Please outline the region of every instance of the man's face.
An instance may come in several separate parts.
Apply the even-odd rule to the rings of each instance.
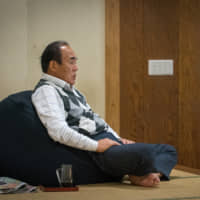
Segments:
[[[75,55],[75,54],[70,46],[63,46],[60,48],[61,52],[61,58],[62,64],[58,64],[56,61],[56,70],[54,76],[61,79],[65,81],[71,85],[74,85],[75,83],[76,77],[76,73],[78,69],[77,62],[76,64],[77,58]]]

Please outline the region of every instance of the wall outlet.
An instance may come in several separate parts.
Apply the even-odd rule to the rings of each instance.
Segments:
[[[173,60],[148,60],[148,74],[152,76],[152,75],[155,76],[155,75],[159,76],[162,75],[160,76],[167,75],[173,75]]]

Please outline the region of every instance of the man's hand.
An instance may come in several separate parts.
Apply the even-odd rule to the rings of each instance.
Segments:
[[[134,144],[136,142],[134,141],[123,138],[120,138],[121,142],[124,144]]]
[[[98,141],[98,146],[96,151],[99,152],[103,152],[107,150],[109,148],[114,145],[119,145],[121,144],[113,140],[106,138],[104,139],[102,139]]]

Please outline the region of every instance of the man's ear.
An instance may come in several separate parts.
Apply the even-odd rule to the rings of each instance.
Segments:
[[[51,72],[56,72],[57,71],[58,63],[55,61],[53,60],[52,59],[49,63],[48,71]]]

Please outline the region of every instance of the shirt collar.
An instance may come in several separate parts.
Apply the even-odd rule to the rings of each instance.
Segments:
[[[72,86],[68,83],[63,80],[51,75],[44,73],[43,72],[42,79],[44,79],[53,83],[58,86],[62,88],[64,88],[68,90],[73,90],[73,86]]]

